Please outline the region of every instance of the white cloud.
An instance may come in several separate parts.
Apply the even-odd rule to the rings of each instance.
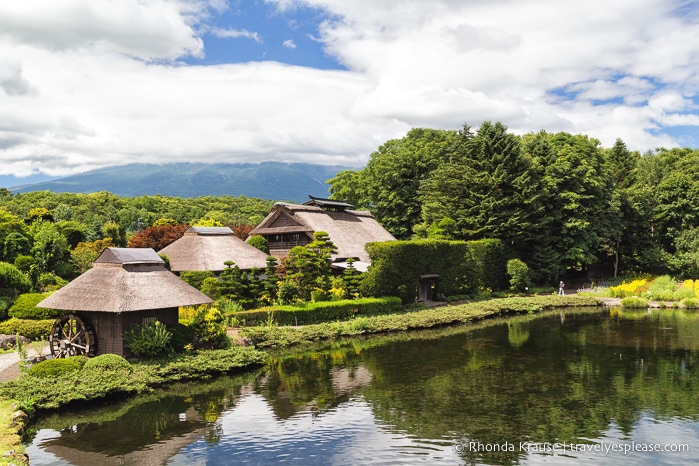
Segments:
[[[255,42],[262,43],[262,41],[258,33],[245,30],[233,29],[211,28],[210,32],[217,37],[222,38],[246,38],[254,40]]]
[[[500,120],[518,134],[542,129],[588,134],[610,147],[618,136],[640,151],[678,143],[658,130],[665,126],[697,126],[696,96],[699,90],[699,31],[696,14],[675,15],[676,2],[665,0],[630,0],[571,2],[548,0],[500,0],[477,2],[446,0],[388,2],[331,0],[266,0],[291,14],[301,4],[324,10],[327,18],[313,38],[348,71],[327,71],[268,62],[199,66],[182,64],[183,57],[205,55],[202,33],[261,41],[259,33],[213,23],[212,19],[229,7],[224,1],[134,0],[27,0],[0,3],[0,174],[27,174],[37,170],[56,175],[127,162],[298,160],[359,165],[386,139],[403,136],[411,127],[458,128],[465,122],[475,127],[483,120]],[[282,45],[293,48],[296,44],[290,39]]]
[[[283,42],[283,46],[287,48],[294,49],[297,47],[297,46],[293,40],[289,39]]]

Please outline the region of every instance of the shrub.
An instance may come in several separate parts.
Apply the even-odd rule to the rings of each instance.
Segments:
[[[15,296],[16,294],[30,291],[32,284],[28,275],[15,265],[4,262],[0,262],[0,294],[7,296]]]
[[[172,341],[172,334],[165,325],[158,321],[152,323],[145,323],[136,327],[125,333],[126,345],[134,356],[145,359],[152,359],[164,356],[172,352],[171,339]]]
[[[170,343],[174,352],[182,352],[187,345],[194,345],[194,330],[190,326],[179,323],[174,325],[170,325],[166,328],[171,332],[172,336]]]
[[[83,372],[91,371],[116,372],[124,372],[131,373],[133,369],[132,365],[125,359],[121,356],[114,354],[103,354],[87,360],[82,369]]]
[[[686,298],[681,301],[681,303],[684,308],[691,309],[695,309],[699,308],[699,299],[695,298]]]
[[[230,314],[246,325],[266,325],[271,316],[279,325],[303,325],[349,319],[360,316],[370,316],[402,312],[402,303],[398,297],[385,297],[383,298],[361,298],[354,300],[350,300],[310,303],[305,303],[295,306],[275,306],[249,311],[240,312]]]
[[[210,271],[186,271],[180,273],[179,276],[181,279],[197,289],[201,290],[203,284],[205,279],[210,278],[215,278],[214,273]]]
[[[39,293],[27,293],[19,296],[9,310],[8,315],[20,319],[40,320],[51,319],[55,319],[61,314],[60,311],[52,309],[35,307],[37,304],[48,296],[47,294]]]
[[[190,325],[193,331],[194,337],[194,348],[214,349],[225,348],[229,346],[230,342],[223,324],[224,317],[217,307],[203,305],[198,307]]]
[[[269,255],[270,251],[269,250],[269,246],[267,240],[263,236],[259,235],[254,235],[247,240],[247,243],[265,253]]]
[[[680,287],[674,291],[673,296],[674,300],[678,301],[682,301],[687,298],[695,298],[697,297],[695,291],[691,289],[683,288],[685,287]]]
[[[529,285],[529,270],[527,265],[519,259],[510,259],[506,265],[507,273],[510,277],[510,286],[512,290],[522,290]]]
[[[632,297],[628,297],[621,300],[621,306],[625,308],[648,308],[648,302],[645,298]]]
[[[668,275],[664,275],[656,278],[649,284],[648,289],[650,293],[650,298],[654,300],[663,300],[672,301],[674,298],[674,294],[677,288],[677,282]]]
[[[45,320],[32,320],[12,318],[0,323],[0,334],[19,335],[25,336],[31,340],[48,340],[50,336],[55,319]]]
[[[60,376],[72,371],[81,370],[86,363],[88,358],[84,356],[72,356],[72,357],[57,359],[50,359],[42,361],[32,366],[28,371],[29,375],[43,378]]]
[[[298,286],[294,281],[286,280],[279,285],[278,292],[278,298],[280,303],[284,305],[293,303],[298,300],[300,291]]]
[[[200,291],[210,297],[210,298],[215,300],[221,298],[221,282],[214,277],[208,277],[203,280]]]

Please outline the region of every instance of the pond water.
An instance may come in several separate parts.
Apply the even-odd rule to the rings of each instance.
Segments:
[[[699,452],[699,314],[667,309],[648,311],[566,311],[483,322],[469,329],[463,327],[335,342],[322,348],[272,355],[264,368],[256,372],[197,384],[180,385],[161,392],[107,406],[57,414],[36,422],[34,438],[27,448],[31,465],[191,465],[248,464],[584,464],[592,460],[604,464],[697,464]]]

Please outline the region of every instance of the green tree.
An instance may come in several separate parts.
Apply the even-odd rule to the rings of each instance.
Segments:
[[[67,240],[60,232],[54,223],[47,222],[33,223],[35,229],[34,238],[34,245],[32,249],[32,254],[36,262],[36,267],[40,273],[47,272],[55,272],[62,277],[66,272],[65,266],[69,257],[69,250]]]
[[[364,169],[354,172],[342,172],[336,177],[328,181],[332,198],[346,200],[359,207],[369,209],[386,229],[399,239],[409,238],[413,233],[413,227],[421,221],[421,201],[419,197],[419,190],[422,182],[443,162],[448,159],[448,149],[457,132],[451,131],[418,128],[412,130],[402,139],[389,140],[370,155],[370,160]]]

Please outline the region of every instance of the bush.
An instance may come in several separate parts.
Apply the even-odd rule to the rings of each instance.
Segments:
[[[27,293],[19,296],[9,310],[8,315],[20,319],[40,320],[53,319],[57,318],[61,313],[60,311],[52,309],[35,307],[35,306],[49,295],[41,293]]]
[[[152,359],[164,356],[172,352],[171,339],[172,341],[172,334],[165,325],[158,321],[152,323],[145,323],[136,327],[125,333],[126,345],[134,356],[145,359]]]
[[[131,373],[133,369],[132,365],[125,359],[121,356],[114,354],[103,354],[87,360],[82,369],[83,373],[89,371],[96,372],[124,372]]]
[[[516,290],[523,291],[529,284],[529,270],[527,265],[519,259],[510,259],[506,265],[507,273],[510,277],[510,286],[512,290]]]
[[[224,317],[217,307],[202,305],[197,308],[190,325],[194,335],[194,348],[217,349],[230,347],[230,340],[223,325]]]
[[[86,356],[73,356],[72,357],[57,359],[50,359],[42,361],[32,366],[28,371],[29,375],[42,378],[62,376],[66,373],[82,369],[88,359]]]
[[[12,318],[8,320],[0,323],[0,334],[19,335],[24,336],[32,340],[48,340],[50,336],[55,319],[45,320],[32,320]]]
[[[265,253],[269,255],[270,251],[269,250],[269,246],[267,240],[263,236],[259,235],[254,235],[247,240],[247,243]]]
[[[699,308],[699,299],[695,298],[686,298],[681,301],[681,303],[684,308],[691,309],[695,309]]]
[[[696,298],[696,294],[694,290],[682,287],[677,289],[676,289],[673,295],[674,300],[678,301],[682,301],[687,298]]]
[[[633,297],[628,297],[621,300],[621,306],[625,308],[648,308],[648,300],[643,298]]]
[[[179,323],[174,325],[170,325],[166,328],[171,332],[172,336],[170,343],[174,352],[184,352],[185,346],[194,344],[194,330],[190,326]]]
[[[14,265],[4,262],[0,262],[0,294],[7,296],[15,296],[16,294],[30,291],[32,284],[29,276]]]
[[[192,286],[200,290],[203,284],[205,279],[210,278],[215,278],[214,273],[210,271],[187,271],[179,273],[179,277],[186,282]]]
[[[367,316],[398,313],[402,310],[402,301],[396,297],[385,297],[383,298],[361,298],[354,300],[350,300],[310,303],[306,303],[296,306],[273,306],[250,311],[239,312],[229,314],[241,322],[248,326],[267,324],[271,316],[279,325],[304,325],[350,319],[356,316]]]

